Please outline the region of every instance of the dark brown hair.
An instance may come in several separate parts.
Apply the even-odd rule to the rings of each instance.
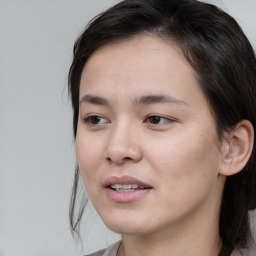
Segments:
[[[255,107],[256,91],[256,59],[252,46],[235,20],[229,15],[215,6],[194,0],[124,0],[101,14],[91,21],[77,40],[74,47],[74,57],[69,74],[69,91],[71,96],[73,109],[73,120],[74,138],[76,136],[79,106],[79,89],[81,74],[84,66],[89,57],[99,48],[105,44],[120,40],[124,40],[143,33],[149,33],[174,42],[181,48],[187,60],[196,72],[199,83],[214,113],[218,137],[222,138],[222,132],[231,128],[242,119],[248,119],[256,128],[256,111]],[[250,233],[248,215],[248,211],[255,208],[256,186],[255,146],[252,155],[243,171],[227,178],[222,199],[219,226],[219,230],[223,245],[220,256],[229,256],[234,248],[242,248],[247,246]],[[73,190],[70,207],[70,219],[72,232],[78,232],[86,201],[87,200],[77,201],[79,174],[78,166],[76,169]],[[79,210],[74,209],[78,206]]]

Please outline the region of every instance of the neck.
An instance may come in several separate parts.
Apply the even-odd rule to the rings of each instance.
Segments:
[[[166,256],[182,256],[186,255],[195,256],[218,256],[222,246],[221,240],[218,236],[209,243],[204,243],[206,239],[200,239],[196,235],[192,238],[194,239],[194,243],[189,243],[189,241],[185,241],[187,236],[182,239],[178,239],[177,237],[162,239],[154,239],[153,236],[147,238],[143,237],[131,237],[123,236],[123,241],[118,252],[118,256],[153,256],[157,255]]]
[[[186,255],[195,256],[218,256],[222,246],[222,243],[217,230],[213,230],[206,233],[197,231],[192,233],[182,232],[176,233],[178,232],[167,233],[144,235],[122,235],[122,243],[119,251],[118,256],[153,256],[157,255],[166,256],[182,256]],[[200,223],[198,226],[203,224]]]

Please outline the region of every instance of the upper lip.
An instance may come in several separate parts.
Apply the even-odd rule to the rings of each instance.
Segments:
[[[120,177],[116,176],[112,176],[105,179],[104,183],[104,187],[109,187],[110,185],[117,184],[136,184],[145,188],[151,188],[153,187],[149,185],[142,181],[130,176],[125,175]]]

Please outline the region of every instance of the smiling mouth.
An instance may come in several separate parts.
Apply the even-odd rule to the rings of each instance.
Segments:
[[[120,177],[116,176],[111,176],[106,179],[105,180],[103,184],[104,185],[107,196],[113,201],[119,203],[128,203],[133,202],[147,195],[153,188],[152,186],[134,177],[126,175],[124,175]]]
[[[141,186],[137,184],[111,184],[113,185],[109,185],[109,188],[117,192],[132,192],[137,190],[141,190],[148,189],[148,188]]]

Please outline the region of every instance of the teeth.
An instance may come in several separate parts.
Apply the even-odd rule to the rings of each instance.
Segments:
[[[133,191],[135,189],[144,189],[144,187],[142,186],[140,186],[136,184],[112,184],[111,186],[110,184],[110,188],[111,188],[116,191],[127,192]]]

